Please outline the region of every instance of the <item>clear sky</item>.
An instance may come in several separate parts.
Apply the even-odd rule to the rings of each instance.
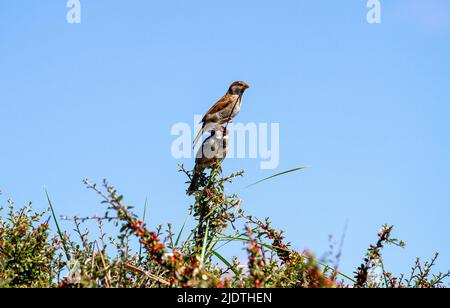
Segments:
[[[102,212],[97,197],[80,183],[86,177],[99,183],[105,177],[124,194],[127,202],[141,210],[147,196],[149,201],[148,225],[171,222],[179,229],[193,200],[185,196],[185,177],[176,171],[178,162],[192,168],[192,159],[177,160],[171,156],[171,126],[178,122],[192,123],[194,114],[203,113],[222,95],[232,80],[244,80],[251,85],[236,121],[280,123],[280,164],[277,170],[261,170],[257,159],[236,159],[224,161],[224,172],[246,169],[246,176],[227,188],[231,192],[278,171],[304,165],[310,168],[242,191],[243,209],[262,218],[270,215],[275,226],[285,230],[295,249],[309,248],[320,256],[326,251],[330,233],[339,240],[347,223],[341,270],[352,273],[383,223],[395,224],[397,236],[407,242],[406,250],[391,248],[386,251],[387,265],[395,271],[407,271],[417,257],[432,256],[435,251],[441,251],[440,269],[450,268],[450,160],[450,2],[446,0],[408,0],[382,1],[382,23],[374,25],[366,22],[366,1],[268,1],[144,0],[122,1],[82,0],[81,24],[67,24],[65,1],[2,0],[0,4],[0,184],[2,204],[10,197],[20,205],[31,199],[38,210],[46,208],[44,186],[48,189],[59,215],[88,215]]]

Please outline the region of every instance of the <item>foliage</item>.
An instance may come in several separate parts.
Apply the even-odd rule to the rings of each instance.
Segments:
[[[9,200],[8,205],[9,210],[5,220],[0,216],[0,287],[41,287],[50,285],[61,268],[61,258],[57,254],[59,248],[57,239],[49,237],[49,226],[47,221],[41,222],[44,213],[32,213],[31,203],[15,212],[13,203]]]
[[[389,244],[403,247],[404,243],[392,237],[393,227],[384,226],[379,233],[377,243],[370,246],[362,264],[355,270],[355,279],[339,271],[337,261],[332,266],[326,261],[317,259],[312,253],[292,250],[282,231],[276,230],[268,218],[263,220],[245,213],[241,207],[241,201],[236,194],[229,195],[225,193],[225,185],[244,174],[239,172],[226,176],[222,175],[220,163],[213,163],[210,175],[203,174],[200,182],[202,186],[194,195],[195,200],[189,208],[189,214],[196,222],[191,231],[184,235],[185,223],[176,235],[171,224],[157,227],[152,232],[133,211],[133,207],[124,204],[124,197],[105,181],[100,187],[86,179],[83,183],[99,196],[105,208],[104,216],[62,218],[73,222],[75,233],[62,232],[50,200],[47,194],[50,209],[56,228],[57,236],[51,237],[48,221],[43,218],[49,212],[33,214],[31,205],[16,210],[12,202],[8,202],[8,211],[5,218],[0,218],[0,287],[115,288],[119,287],[134,288],[177,287],[190,288],[209,287],[264,288],[268,287],[287,288],[331,288],[354,287],[360,288],[377,287],[389,288],[420,287],[425,288],[444,287],[450,272],[434,274],[433,269],[438,255],[423,264],[419,259],[413,267],[409,276],[401,275],[397,277],[385,270],[381,251]],[[233,243],[240,243],[247,253],[247,262],[239,262],[236,257],[229,261],[219,251]],[[96,221],[98,235],[91,239],[94,230],[84,229],[86,221]],[[117,232],[109,235],[104,232],[106,223],[117,227]],[[180,165],[180,170],[191,180],[193,174]]]

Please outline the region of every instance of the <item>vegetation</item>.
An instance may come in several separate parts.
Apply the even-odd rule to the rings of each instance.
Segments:
[[[0,287],[105,288],[205,287],[262,288],[267,287],[288,288],[295,287],[318,288],[343,288],[348,287],[363,288],[384,287],[392,288],[415,287],[428,288],[445,287],[450,273],[432,274],[437,255],[430,261],[423,263],[419,260],[413,266],[410,274],[397,277],[385,269],[382,256],[383,249],[388,245],[404,247],[404,243],[392,237],[393,227],[383,226],[374,245],[370,246],[362,263],[353,274],[340,273],[337,261],[331,265],[314,257],[312,253],[292,250],[283,233],[273,228],[269,219],[262,220],[246,213],[240,207],[241,200],[235,195],[225,195],[224,186],[244,173],[240,172],[226,176],[222,175],[220,164],[213,164],[211,173],[201,179],[202,188],[195,194],[195,200],[189,209],[189,216],[195,219],[197,225],[189,232],[185,232],[186,222],[176,234],[171,225],[157,227],[152,232],[133,212],[133,208],[124,204],[124,197],[105,181],[100,187],[84,179],[84,184],[99,196],[105,209],[105,215],[101,217],[72,218],[76,232],[71,234],[60,229],[50,198],[48,212],[34,214],[30,204],[18,210],[10,200],[0,216]],[[229,260],[220,254],[221,249],[232,243],[239,243],[246,248],[248,262],[241,264],[236,257]],[[90,233],[82,231],[87,220],[96,220],[100,235],[95,239],[90,239]],[[113,236],[104,233],[104,224],[113,224],[118,230]],[[53,234],[49,228],[49,218],[53,218],[56,227]],[[181,166],[180,170],[191,180],[192,173]]]

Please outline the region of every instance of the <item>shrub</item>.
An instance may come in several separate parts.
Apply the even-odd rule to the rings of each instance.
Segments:
[[[332,266],[314,257],[313,253],[293,251],[282,232],[275,229],[268,218],[263,220],[245,213],[240,207],[241,201],[236,194],[227,195],[223,187],[244,173],[240,172],[226,176],[222,175],[220,164],[213,164],[210,175],[204,175],[200,182],[202,186],[195,194],[195,200],[189,208],[190,216],[194,217],[196,224],[184,239],[185,224],[176,235],[170,224],[150,230],[140,218],[133,213],[133,208],[124,203],[124,197],[105,181],[100,187],[84,179],[84,184],[99,196],[106,207],[104,216],[62,218],[74,222],[75,233],[70,235],[60,229],[49,197],[49,204],[56,226],[57,236],[51,237],[48,222],[43,216],[48,213],[32,213],[31,204],[17,211],[9,201],[6,219],[0,218],[0,287],[39,287],[82,288],[90,287],[105,288],[113,287],[130,288],[181,287],[185,288],[214,287],[262,288],[266,287],[293,288],[387,287],[391,288],[412,287],[443,287],[450,273],[431,273],[437,257],[423,264],[418,259],[409,276],[396,277],[384,268],[382,252],[386,245],[395,245],[403,247],[404,243],[392,237],[393,227],[384,226],[379,233],[377,243],[370,246],[362,264],[355,270],[355,279],[339,271],[337,262]],[[247,252],[247,263],[242,265],[236,258],[228,260],[220,254],[220,249],[232,243],[241,243]],[[83,231],[84,223],[92,220],[97,223],[99,236],[91,240],[91,230]],[[104,223],[113,224],[119,229],[117,233],[108,236],[104,231]],[[180,170],[191,180],[193,174],[181,166]]]
[[[49,237],[50,229],[47,221],[42,222],[42,218],[45,213],[32,213],[31,203],[15,212],[13,203],[9,200],[8,205],[9,210],[5,220],[0,216],[0,287],[42,287],[49,286],[55,278],[55,275],[59,270],[61,263],[60,257],[56,254],[59,248],[56,238]]]

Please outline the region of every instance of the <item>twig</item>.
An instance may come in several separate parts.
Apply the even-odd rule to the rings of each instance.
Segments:
[[[129,269],[144,275],[151,279],[155,280],[165,285],[170,286],[170,282],[169,282],[162,278],[153,274],[147,272],[132,265],[128,263],[127,262],[126,267]]]

